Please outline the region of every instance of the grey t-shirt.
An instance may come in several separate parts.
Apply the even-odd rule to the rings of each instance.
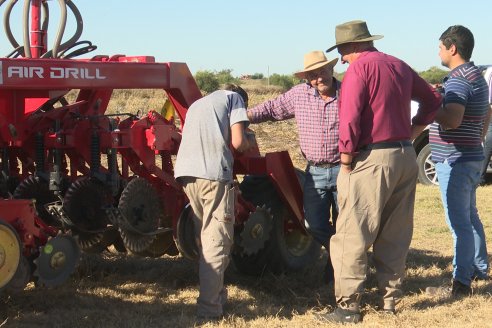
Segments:
[[[242,97],[237,93],[225,90],[218,90],[198,100],[191,105],[187,113],[181,143],[178,151],[175,168],[175,178],[187,176],[217,181],[232,182],[233,156],[230,148],[231,138],[231,126],[239,122],[249,123]]]

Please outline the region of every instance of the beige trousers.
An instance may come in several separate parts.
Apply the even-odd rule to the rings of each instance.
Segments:
[[[219,316],[223,314],[223,307],[227,300],[227,292],[224,286],[224,273],[230,261],[229,256],[233,244],[234,224],[234,206],[235,194],[232,184],[196,178],[187,177],[181,179],[184,189],[194,213],[195,236],[199,247],[199,277],[200,285],[199,296],[197,300],[197,316]]]
[[[339,306],[352,309],[358,309],[360,296],[364,289],[367,269],[367,252],[372,245],[379,291],[382,296],[384,309],[393,309],[402,296],[401,285],[405,270],[405,263],[413,232],[413,218],[417,173],[416,155],[412,146],[408,147],[362,151],[355,158],[353,171],[349,173],[340,172],[337,182],[339,213],[336,226],[336,234],[331,238],[330,250],[335,276],[335,295]]]

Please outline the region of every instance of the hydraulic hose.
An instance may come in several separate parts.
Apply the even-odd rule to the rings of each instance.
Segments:
[[[59,47],[59,51],[65,50],[70,47],[79,39],[82,34],[83,30],[83,20],[79,10],[71,0],[65,0],[67,5],[70,9],[74,15],[77,23],[76,31],[72,37],[67,41],[61,45]]]
[[[42,8],[43,18],[42,25],[41,29],[44,31],[47,31],[49,23],[49,9],[48,5],[46,1],[43,1],[42,4]]]
[[[60,10],[61,11],[60,16],[60,22],[54,45],[52,51],[52,57],[57,59],[58,55],[58,50],[60,46],[63,35],[66,27],[67,15],[66,3],[65,0],[59,0]]]
[[[20,46],[13,35],[10,26],[10,17],[12,10],[13,6],[17,3],[18,0],[11,0],[9,4],[7,6],[4,15],[4,27],[6,35],[8,39],[12,46],[16,49]]]
[[[30,46],[29,23],[29,16],[30,6],[31,0],[25,0],[24,2],[23,15],[23,21],[24,23],[23,28],[24,52],[24,57],[28,58],[32,58],[32,56]]]
[[[18,54],[14,57],[16,57],[20,55],[24,56],[27,48],[29,53],[30,58],[30,43],[28,31],[24,30],[24,39],[28,38],[28,46],[20,46],[19,44],[13,35],[10,25],[10,18],[12,10],[18,0],[12,0],[7,6],[4,15],[4,29],[7,37],[9,41],[14,48],[13,52],[6,57],[10,57],[14,54]],[[44,0],[42,3],[43,15],[42,30],[46,31],[49,21],[49,14],[48,5]],[[29,1],[26,1],[24,7],[24,25],[29,24],[28,20],[29,18]],[[5,1],[7,0],[0,0],[0,7]],[[27,17],[26,14],[26,6],[27,8]]]
[[[52,50],[48,51],[40,57],[43,58],[51,58],[51,57],[55,58],[59,57],[61,52],[73,46],[80,37],[82,33],[83,29],[83,20],[79,10],[71,0],[59,0],[61,6],[62,6],[61,2],[65,2],[66,6],[70,9],[74,15],[77,23],[76,30],[73,36],[69,40],[64,43],[60,45],[61,39],[64,33],[64,27],[63,30],[59,29],[57,36],[58,43],[56,43]],[[66,7],[65,8],[65,15],[66,13]],[[65,16],[65,22],[66,20],[66,14]]]
[[[57,58],[68,49],[74,46],[82,34],[83,30],[83,20],[79,10],[71,0],[58,0],[60,8],[60,22],[54,44],[53,48],[42,55],[41,58]],[[9,57],[14,54],[21,55],[27,58],[32,58],[30,39],[30,7],[32,0],[25,0],[23,11],[23,46],[19,45],[12,32],[10,24],[10,18],[12,10],[18,0],[11,0],[6,7],[4,15],[4,27],[6,35],[10,43],[15,49]],[[73,36],[67,41],[62,44],[62,39],[65,32],[67,17],[67,6],[72,12],[76,21],[76,30]],[[49,10],[47,1],[42,1],[42,13],[43,19],[41,29],[47,31],[49,23]],[[70,57],[89,52],[95,49],[95,46],[90,45],[85,49],[80,49],[80,51],[75,51],[70,54]],[[1,7],[7,0],[0,0]]]

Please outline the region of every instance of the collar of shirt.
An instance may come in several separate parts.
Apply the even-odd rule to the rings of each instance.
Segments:
[[[462,75],[459,71],[463,69],[465,69],[465,70],[475,65],[473,61],[471,61],[462,64],[456,67],[452,70],[450,72],[444,79],[446,79],[443,81],[445,81],[451,77],[457,76],[458,75]]]
[[[362,58],[374,52],[379,52],[379,50],[378,49],[374,47],[371,47],[367,49],[359,54],[359,58],[358,56],[357,60]]]

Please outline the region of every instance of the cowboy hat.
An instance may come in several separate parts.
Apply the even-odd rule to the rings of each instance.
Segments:
[[[336,44],[325,51],[330,52],[338,46],[343,44],[357,42],[363,42],[381,39],[384,36],[380,35],[372,35],[370,34],[365,21],[358,20],[354,20],[336,26],[335,32]]]
[[[312,51],[304,55],[304,70],[299,71],[294,73],[295,76],[302,78],[304,78],[306,72],[312,71],[327,65],[330,65],[334,66],[337,62],[338,58],[328,61],[328,60],[322,51]]]

